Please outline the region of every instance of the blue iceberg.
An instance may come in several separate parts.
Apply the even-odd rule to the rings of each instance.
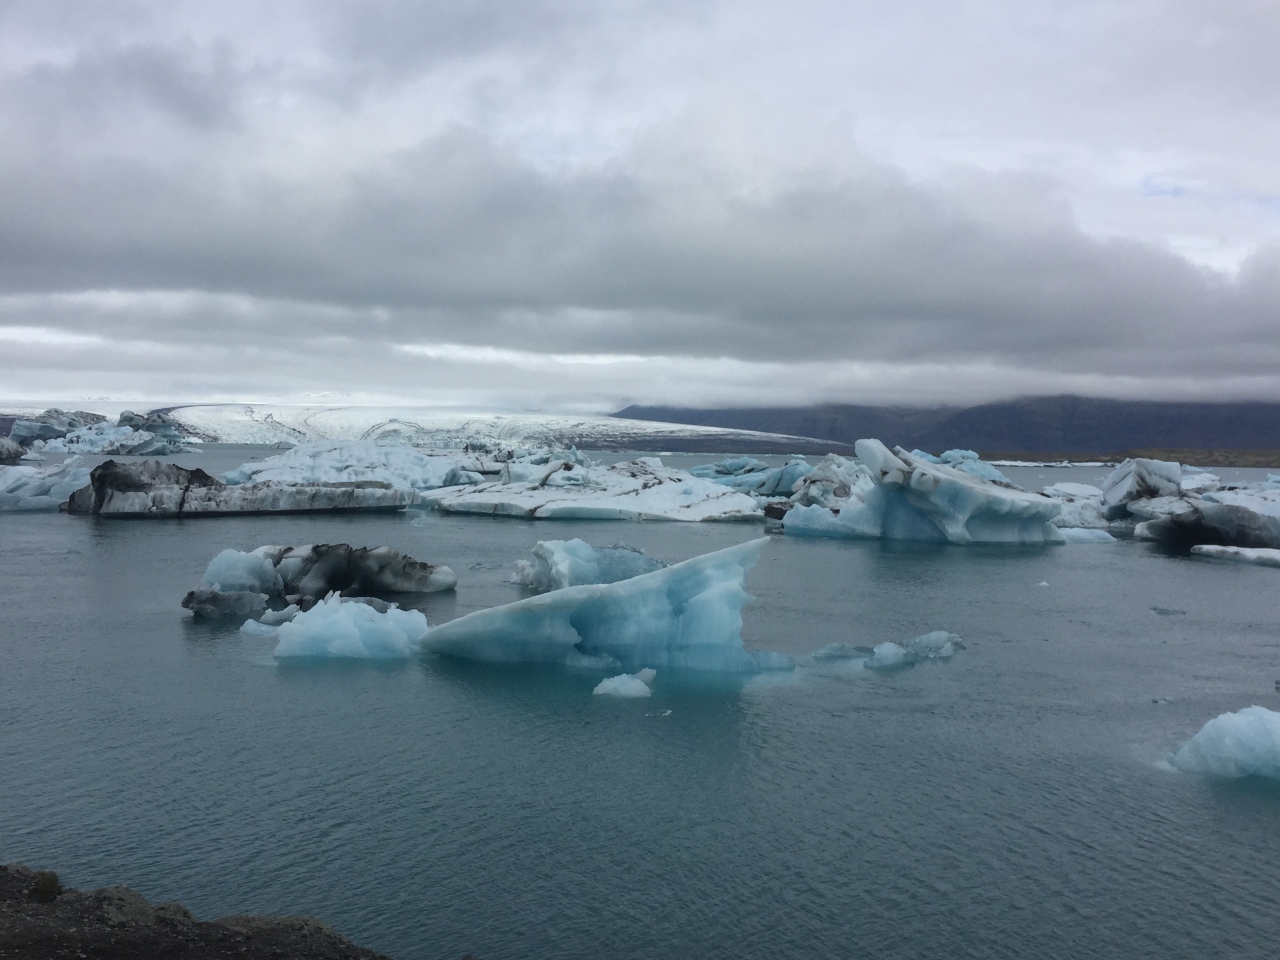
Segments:
[[[743,584],[768,538],[761,538],[615,583],[573,586],[498,607],[474,612],[431,630],[422,642],[424,651],[480,661],[552,663],[636,672],[644,668],[742,673],[793,669],[792,658],[763,651],[746,651],[741,638],[741,608],[752,599]]]
[[[596,548],[576,537],[572,540],[539,541],[533,549],[534,561],[517,561],[514,581],[539,592],[586,584],[602,584],[613,583],[664,568],[667,564],[645,555],[642,550],[619,543],[606,547]]]
[[[1258,706],[1252,706],[1237,712],[1223,714],[1209,721],[1170,758],[1170,764],[1181,771],[1231,779],[1254,775],[1280,781],[1280,713]]]

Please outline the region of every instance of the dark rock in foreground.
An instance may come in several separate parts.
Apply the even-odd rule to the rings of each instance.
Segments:
[[[241,485],[227,484],[198,469],[189,469],[155,460],[124,464],[110,459],[92,470],[90,485],[73,493],[66,508],[72,513],[141,518],[153,518],[274,513],[347,512],[377,512],[398,511],[418,501],[416,493],[375,481],[323,484],[290,484],[268,481]]]
[[[189,960],[229,956],[253,960],[300,958],[307,960],[378,960],[384,956],[356,945],[325,924],[308,917],[231,916],[208,922],[196,921],[179,902],[150,905],[143,896],[123,885],[89,891],[59,890],[55,874],[34,872],[21,865],[0,866],[0,956],[38,959],[87,957],[96,960],[138,960],[179,957]]]

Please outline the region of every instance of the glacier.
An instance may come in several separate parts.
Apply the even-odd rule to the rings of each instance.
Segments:
[[[1252,775],[1280,781],[1280,713],[1255,705],[1233,713],[1225,713],[1209,721],[1190,739],[1181,745],[1168,761],[1181,771],[1231,779]]]
[[[393,607],[380,611],[364,603],[345,603],[335,594],[277,627],[278,642],[273,654],[276,658],[404,659],[417,653],[428,627],[425,615],[415,610],[404,610]]]
[[[658,520],[692,521],[761,519],[763,515],[755,499],[709,480],[694,477],[686,471],[665,467],[659,458],[647,457],[608,466],[587,466],[560,459],[540,467],[533,479],[489,482],[473,486],[445,488],[422,493],[423,503],[444,512],[468,513],[541,519]]]
[[[443,655],[491,662],[535,662],[636,671],[644,669],[753,673],[794,668],[792,658],[763,651],[746,651],[741,638],[741,609],[751,598],[743,586],[747,571],[754,565],[767,538],[760,538],[612,584],[571,586],[494,608],[474,612],[430,630],[423,643],[424,650]]]
[[[59,464],[46,467],[24,466],[0,466],[0,512],[55,511],[90,480],[90,469],[84,466],[80,457],[71,457]]]
[[[817,505],[793,507],[782,520],[786,534],[797,535],[966,543],[1064,543],[1064,538],[1051,521],[1061,512],[1061,504],[1050,497],[1030,493],[939,463],[931,462],[897,447],[892,453],[879,440],[863,439],[855,443],[858,459],[869,472],[854,483],[848,498],[836,510]]]
[[[603,416],[579,416],[477,412],[453,412],[421,407],[375,407],[263,404],[204,404],[171,408],[168,413],[186,433],[212,441],[236,443],[305,443],[324,440],[391,440],[420,448],[494,452],[520,448],[568,448],[575,445],[597,450],[715,450],[719,449],[800,451],[805,448],[841,446],[811,438],[723,428],[673,424]]]
[[[539,592],[579,585],[612,583],[661,569],[667,565],[661,561],[647,557],[642,550],[622,544],[596,548],[582,540],[577,538],[567,541],[539,541],[532,550],[534,561],[517,561],[514,581]]]

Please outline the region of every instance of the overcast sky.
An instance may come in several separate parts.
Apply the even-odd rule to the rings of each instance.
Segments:
[[[723,405],[843,402],[940,403],[1062,392],[1131,397],[1280,399],[1280,15],[1274,0],[790,0],[783,2],[668,0],[218,1],[0,0],[0,398],[441,403],[496,410],[605,411],[631,402]]]

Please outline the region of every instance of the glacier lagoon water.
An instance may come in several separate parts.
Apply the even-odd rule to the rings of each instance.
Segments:
[[[623,540],[669,562],[758,536],[757,525],[560,522],[410,514],[402,517],[286,517],[137,522],[45,515],[0,516],[0,856],[58,870],[66,883],[86,887],[127,881],[153,900],[180,899],[202,918],[233,912],[311,913],[395,958],[480,957],[1271,957],[1280,938],[1280,786],[1260,781],[1219,782],[1168,770],[1160,762],[1211,717],[1252,704],[1280,708],[1277,570],[1172,557],[1144,543],[1008,548],[772,538],[746,584],[758,600],[743,611],[746,643],[802,659],[794,676],[700,683],[659,674],[649,699],[592,696],[601,674],[425,659],[396,663],[273,663],[274,640],[186,619],[177,602],[219,550],[279,542],[386,544],[458,572],[458,594],[430,596],[422,608],[433,623],[525,595],[506,578],[538,539]],[[870,646],[939,629],[961,634],[968,648],[951,658],[885,674],[805,662],[804,655],[833,642]],[[1095,482],[1101,470],[1008,469],[1018,483]],[[223,469],[214,452],[189,462]]]

